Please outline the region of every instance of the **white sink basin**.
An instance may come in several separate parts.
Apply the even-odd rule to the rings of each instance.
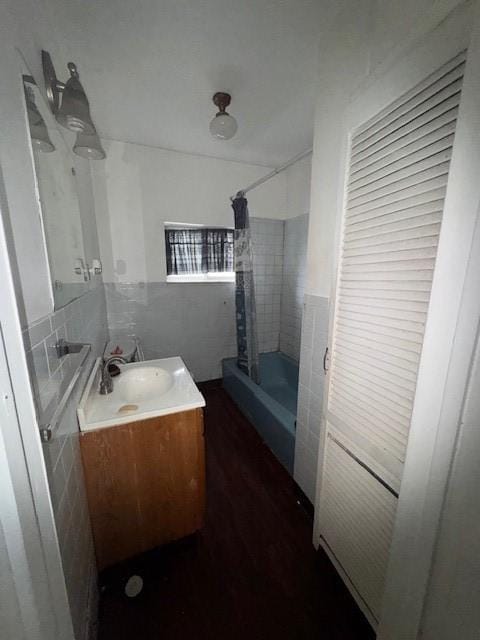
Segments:
[[[205,406],[205,402],[183,362],[180,356],[143,362],[137,362],[119,366],[121,374],[113,378],[113,392],[102,396],[99,392],[100,372],[100,358],[96,362],[88,381],[77,410],[80,428],[84,431],[115,426],[159,416],[193,409]]]
[[[129,369],[125,368],[119,376],[113,378],[114,390],[117,395],[126,403],[137,403],[142,402],[148,399],[158,397],[164,394],[173,386],[174,380],[172,374],[163,368],[157,366],[145,365]]]

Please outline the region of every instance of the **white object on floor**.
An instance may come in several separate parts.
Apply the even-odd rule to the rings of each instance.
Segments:
[[[130,598],[134,598],[140,594],[143,588],[143,580],[140,576],[136,575],[132,575],[126,583],[124,590],[126,596]]]

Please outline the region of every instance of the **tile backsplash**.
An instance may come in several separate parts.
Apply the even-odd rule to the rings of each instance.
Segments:
[[[236,356],[235,301],[235,283],[174,283],[152,282],[147,283],[109,283],[105,284],[108,315],[109,329],[112,338],[133,335],[140,339],[146,359],[180,355],[198,382],[221,377],[221,359]],[[279,349],[281,291],[283,260],[283,221],[252,218],[251,223],[253,245],[259,345],[260,351],[274,351]]]
[[[154,282],[150,283],[109,283],[105,284],[110,334],[112,339],[135,334],[140,339],[145,359],[150,359],[180,355],[197,381],[212,379],[221,377],[221,359],[236,355],[234,283],[171,283]]]
[[[44,454],[65,578],[76,639],[83,640],[93,636],[97,605],[96,569],[80,452],[76,408],[90,370],[96,357],[102,353],[108,336],[105,296],[103,285],[99,285],[64,307],[30,326],[24,330],[24,341],[40,424],[49,422],[59,387],[66,372],[63,362],[56,355],[55,344],[59,338],[91,344],[92,348],[90,353],[58,423],[54,428],[51,440],[43,445]]]
[[[221,377],[221,359],[236,356],[235,311],[235,283],[191,283],[139,282],[133,283],[105,283],[109,330],[112,338],[136,335],[141,342],[145,357],[149,359],[180,355],[198,382]],[[304,289],[304,267],[306,247],[307,216],[300,216],[291,221],[276,220],[251,217],[251,222],[259,352],[277,351],[283,343],[287,354],[298,360],[300,347],[301,313]],[[284,227],[287,231],[287,268],[284,263]]]

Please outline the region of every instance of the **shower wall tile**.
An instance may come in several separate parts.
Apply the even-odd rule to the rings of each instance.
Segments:
[[[54,346],[59,337],[92,344],[92,349],[50,441],[43,445],[44,455],[69,601],[76,638],[82,639],[93,636],[97,613],[97,577],[90,522],[88,512],[79,444],[79,433],[76,412],[76,408],[95,358],[102,353],[108,336],[105,296],[103,285],[98,286],[58,311],[24,329],[25,348],[40,423],[47,423],[54,409],[55,393],[65,374],[61,360],[57,358]]]
[[[121,283],[109,283],[105,285],[110,335],[113,339],[133,335],[137,336],[141,342],[145,358],[150,359],[174,356],[181,356],[197,382],[221,377],[221,359],[236,356],[235,310],[234,283],[151,283],[127,284]]]
[[[300,358],[299,384],[294,471],[294,479],[313,504],[314,504],[319,444],[320,430],[322,417],[324,384],[323,357],[328,341],[329,302],[328,298],[306,294],[305,299],[302,324]]]
[[[284,234],[284,251],[282,285],[280,335],[280,350],[294,359],[298,362],[300,358],[300,349],[302,325],[302,315],[305,291],[306,271],[306,258],[308,234],[308,213],[285,221]]]
[[[266,352],[277,351],[280,347],[281,302],[284,247],[284,222],[280,220],[251,217],[250,221],[253,250],[253,261],[255,288],[257,316],[257,324],[259,352]]]

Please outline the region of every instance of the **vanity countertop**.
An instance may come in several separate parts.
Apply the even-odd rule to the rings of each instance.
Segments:
[[[101,358],[98,358],[93,368],[77,410],[78,418],[81,431],[88,431],[120,425],[174,413],[191,410],[205,406],[205,400],[195,384],[181,357],[172,357],[160,359],[119,365],[121,374],[113,378],[113,392],[102,396],[99,392],[99,387],[101,372]]]

